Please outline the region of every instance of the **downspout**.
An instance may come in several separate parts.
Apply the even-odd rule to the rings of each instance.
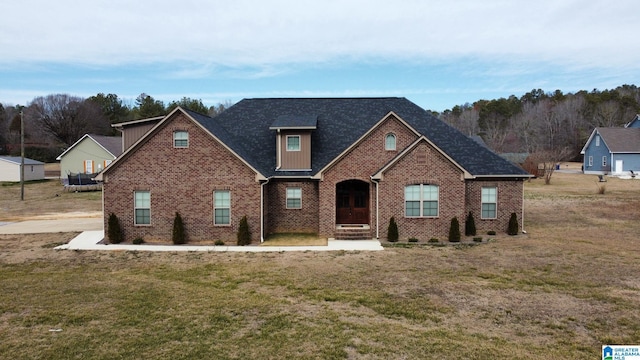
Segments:
[[[277,134],[276,155],[276,162],[277,160],[276,167],[276,171],[280,169],[281,167],[281,133],[280,129],[277,130]]]
[[[371,176],[371,181],[375,183],[376,191],[376,239],[379,239],[379,184],[378,180],[374,180]]]
[[[524,228],[524,207],[525,203],[524,188],[524,179],[522,183],[523,184],[522,191],[522,206],[521,223],[522,221],[521,231],[523,234],[527,234],[527,233]]]
[[[260,231],[261,233],[260,238],[260,242],[263,243],[264,241],[264,186],[270,181],[269,177],[265,182],[261,183],[261,202],[260,219],[261,227]]]

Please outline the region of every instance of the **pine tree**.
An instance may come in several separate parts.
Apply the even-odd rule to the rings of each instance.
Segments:
[[[108,219],[108,228],[107,233],[108,237],[108,241],[113,244],[117,244],[123,241],[123,237],[122,230],[120,225],[118,217],[113,213],[111,213]]]
[[[465,226],[465,236],[475,236],[476,234],[476,230],[475,221],[472,212],[470,211],[466,219]]]
[[[460,242],[461,236],[459,225],[459,222],[456,216],[451,220],[451,224],[449,232],[449,241],[452,242]]]
[[[509,221],[508,230],[508,235],[517,235],[519,231],[519,226],[516,213],[512,213]]]
[[[177,211],[176,213],[173,225],[172,237],[173,243],[177,245],[184,244],[186,243],[186,235],[183,221],[179,213]]]
[[[394,217],[391,217],[390,220],[388,227],[388,232],[387,237],[389,242],[397,242],[399,238],[399,236],[398,227]]]
[[[251,235],[246,215],[240,220],[237,236],[237,245],[241,246],[248,245],[251,243]]]

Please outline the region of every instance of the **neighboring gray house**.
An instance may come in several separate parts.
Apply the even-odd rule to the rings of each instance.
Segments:
[[[61,178],[66,178],[70,173],[79,174],[91,174],[100,172],[106,167],[122,153],[122,138],[118,136],[107,136],[86,134],[56,158],[60,163]]]
[[[636,115],[634,119],[623,127],[603,127],[595,128],[580,153],[584,155],[583,164],[583,172],[586,174],[593,174],[632,175],[632,173],[640,173],[640,115]]]
[[[16,182],[20,181],[21,157],[4,156],[0,156],[0,181],[5,182]],[[24,181],[40,180],[44,179],[44,163],[39,161],[33,160],[25,157],[24,162],[25,166],[24,173]]]

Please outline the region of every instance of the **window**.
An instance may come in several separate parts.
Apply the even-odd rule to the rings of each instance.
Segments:
[[[594,145],[599,146],[600,146],[600,136],[598,135],[596,135],[596,144]]]
[[[289,151],[300,151],[300,136],[298,135],[294,135],[290,136],[286,136],[286,150]]]
[[[177,148],[187,148],[188,146],[188,132],[184,131],[176,131],[173,133],[174,147]]]
[[[230,225],[230,191],[226,190],[218,190],[214,192],[214,225]]]
[[[93,173],[93,161],[91,160],[85,160],[84,164],[85,166],[85,172],[86,174],[90,174]]]
[[[286,208],[289,209],[301,209],[301,188],[287,188],[286,191]]]
[[[439,208],[438,204],[439,198],[439,186],[435,185],[422,184],[405,186],[405,216],[410,217],[437,217]]]
[[[385,138],[385,150],[389,151],[393,151],[396,150],[396,136],[393,134],[387,134]]]
[[[105,160],[104,162],[104,166],[105,168],[112,163],[112,160]]]
[[[588,166],[593,166],[593,156],[589,156],[588,159]]]
[[[493,219],[497,218],[497,187],[483,187],[481,191],[481,219]]]
[[[602,158],[602,166],[605,167],[607,166],[607,158],[608,157],[604,156]]]
[[[135,219],[135,225],[150,225],[150,191],[135,191],[134,194],[135,201],[134,205]]]

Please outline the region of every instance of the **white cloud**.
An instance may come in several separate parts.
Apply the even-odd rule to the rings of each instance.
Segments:
[[[94,1],[74,0],[48,1],[23,0],[3,2],[0,6],[0,13],[5,14],[0,25],[0,65],[17,66],[26,62],[57,62],[105,65],[165,62],[183,62],[205,64],[197,71],[210,71],[211,64],[230,66],[258,66],[314,62],[320,63],[344,59],[374,59],[410,61],[445,61],[453,57],[476,57],[491,59],[541,60],[581,66],[615,67],[640,65],[637,50],[640,40],[636,34],[634,17],[640,12],[640,2],[632,0],[606,1],[541,0],[534,2],[499,0],[420,1],[416,0],[382,1],[350,0],[305,1],[287,0],[261,1],[248,0],[220,1],[171,0],[149,1]]]

